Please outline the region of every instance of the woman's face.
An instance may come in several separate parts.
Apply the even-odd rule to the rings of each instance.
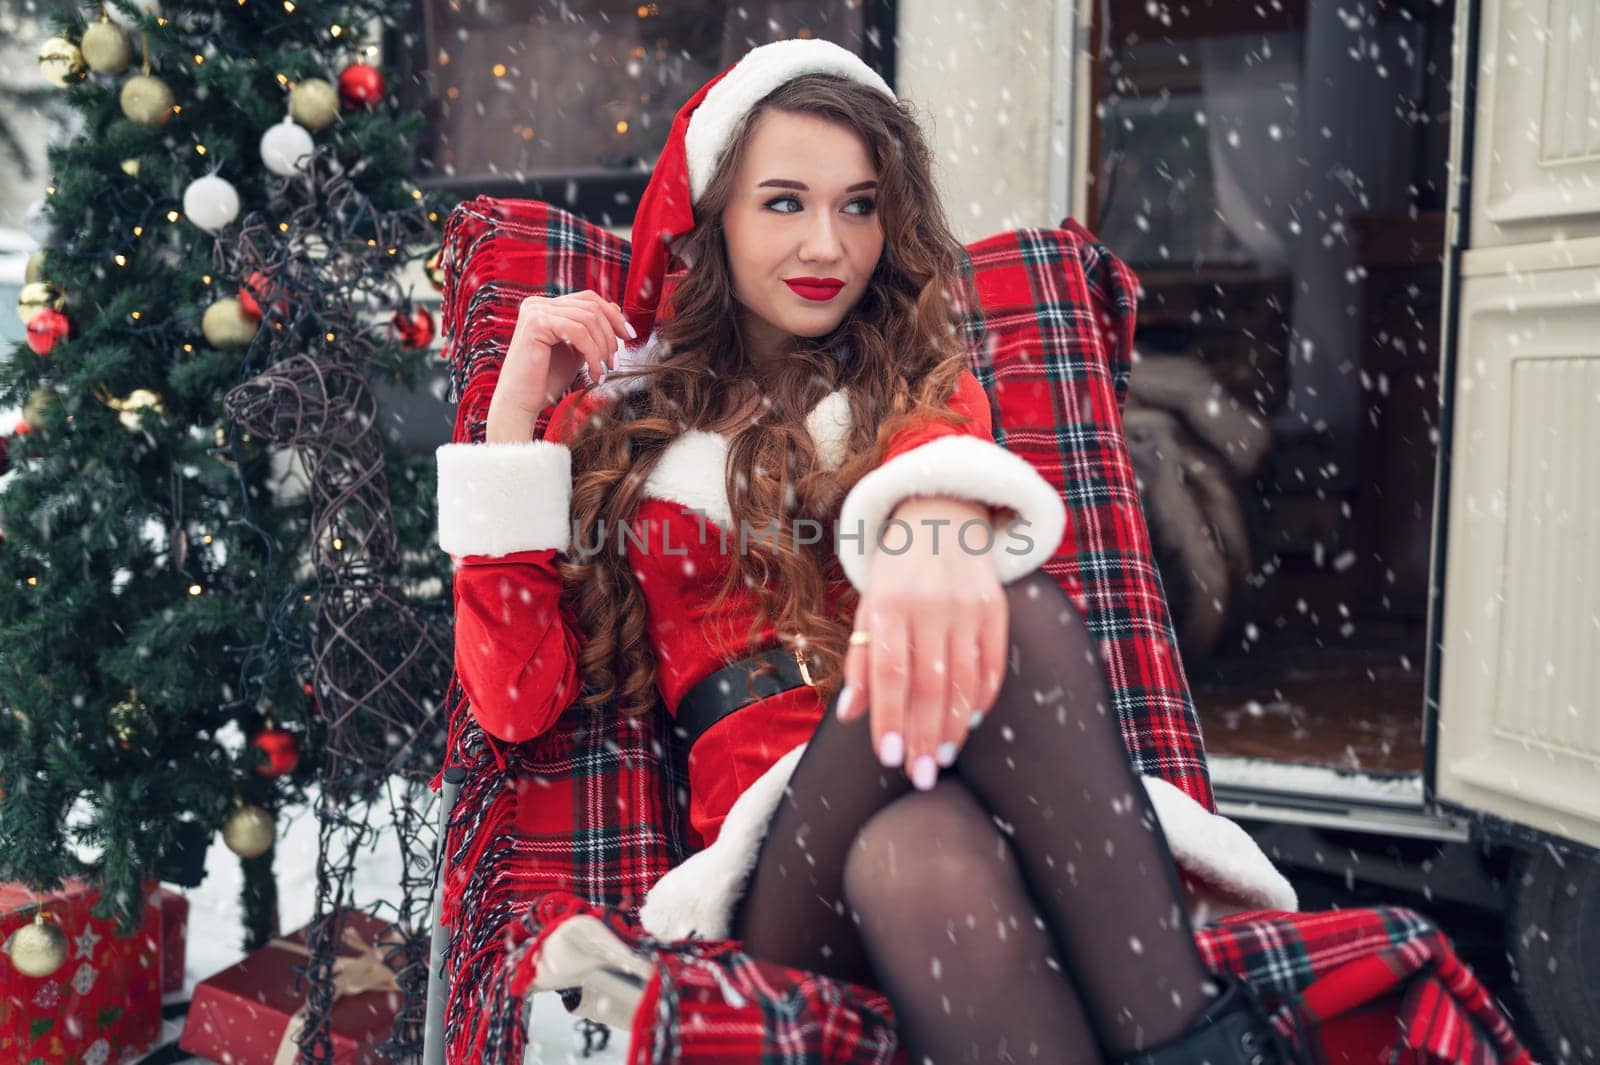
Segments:
[[[748,332],[758,359],[777,354],[790,336],[821,337],[836,328],[864,293],[883,250],[884,237],[876,206],[876,175],[868,146],[852,129],[812,116],[769,110],[758,116],[722,217],[735,298],[747,311]],[[790,283],[809,279],[833,284],[812,287]]]

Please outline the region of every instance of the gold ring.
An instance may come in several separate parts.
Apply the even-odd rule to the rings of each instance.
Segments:
[[[849,645],[854,646],[866,645],[872,642],[871,634],[863,630],[855,630],[851,632],[848,641]]]

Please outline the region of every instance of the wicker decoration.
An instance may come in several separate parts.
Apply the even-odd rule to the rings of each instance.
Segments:
[[[310,575],[300,585],[270,590],[268,638],[251,658],[258,671],[310,670],[312,736],[306,757],[321,755],[317,903],[308,941],[308,1017],[297,1043],[302,1065],[333,1065],[330,1032],[337,909],[349,906],[357,855],[371,852],[380,831],[397,835],[403,874],[396,895],[369,909],[390,923],[382,936],[399,942],[386,956],[404,995],[394,1029],[382,1052],[389,1060],[414,1060],[421,1051],[437,801],[428,784],[443,755],[444,697],[453,660],[447,602],[413,603],[392,515],[379,405],[367,379],[414,367],[419,355],[399,352],[374,315],[407,302],[394,275],[410,249],[437,247],[438,234],[422,201],[403,209],[380,208],[359,186],[361,163],[344,168],[322,144],[299,173],[278,183],[265,209],[247,216],[214,251],[215,274],[229,279],[259,277],[270,292],[271,312],[243,355],[241,381],[223,399],[230,424],[219,447],[225,459],[249,461],[246,443],[290,449],[306,482],[307,542],[273,546],[305,554]]]

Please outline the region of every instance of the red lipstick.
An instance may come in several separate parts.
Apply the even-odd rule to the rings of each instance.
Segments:
[[[830,278],[798,277],[785,279],[785,283],[800,296],[806,299],[819,302],[831,300],[844,286],[844,281]]]

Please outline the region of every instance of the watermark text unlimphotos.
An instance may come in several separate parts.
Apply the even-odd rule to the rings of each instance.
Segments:
[[[858,520],[851,529],[835,522],[831,542],[836,555],[852,545],[860,553],[870,541],[876,550],[891,555],[903,555],[920,541],[935,555],[956,549],[976,556],[999,550],[1015,555],[1029,554],[1036,543],[1024,530],[1031,524],[1019,516],[998,527],[985,518],[971,518],[957,525],[949,519],[921,518],[914,523],[894,517],[879,523],[871,542],[864,522]],[[725,554],[731,549],[743,554],[759,546],[775,552],[779,546],[783,527],[775,519],[758,528],[741,518],[737,534],[711,522],[703,510],[685,508],[695,519],[698,527],[687,541],[677,542],[674,523],[662,522],[660,554],[684,557],[696,536],[700,547],[715,543],[718,551]],[[573,524],[570,552],[586,558],[614,547],[620,552],[653,550],[646,535],[629,522],[615,526],[614,535],[603,518],[590,533],[583,533]],[[821,521],[799,517],[790,523],[790,539],[797,546],[821,543],[828,532]]]

